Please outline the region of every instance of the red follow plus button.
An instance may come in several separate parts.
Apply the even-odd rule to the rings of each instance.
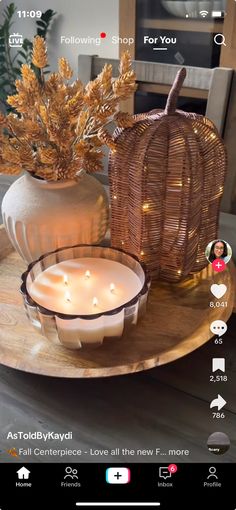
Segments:
[[[224,260],[220,259],[215,259],[212,263],[213,268],[216,272],[220,272],[224,270],[226,268],[226,264],[225,264]]]

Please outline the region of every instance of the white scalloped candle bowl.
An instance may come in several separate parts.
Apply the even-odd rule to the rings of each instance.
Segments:
[[[120,250],[99,246],[77,245],[75,246],[57,250],[42,256],[36,261],[31,263],[22,277],[21,291],[23,295],[26,312],[32,324],[39,329],[46,338],[54,343],[73,349],[89,346],[97,346],[102,344],[105,338],[109,340],[120,338],[128,328],[137,323],[139,317],[145,313],[148,294],[150,286],[150,279],[144,268],[136,258]]]

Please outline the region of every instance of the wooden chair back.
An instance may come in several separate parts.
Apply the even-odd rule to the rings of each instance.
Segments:
[[[207,99],[206,116],[213,121],[221,135],[223,134],[231,85],[233,74],[233,70],[228,68],[213,68],[215,69],[186,66],[187,74],[181,93],[182,96]],[[164,94],[168,94],[170,88],[178,71],[183,66],[166,64],[154,62],[134,61],[133,66],[137,77],[138,89],[144,91]],[[78,64],[79,62],[79,78],[85,83],[94,78],[100,73],[105,63],[112,64],[114,76],[118,75],[119,59],[110,59],[87,55],[79,55]]]

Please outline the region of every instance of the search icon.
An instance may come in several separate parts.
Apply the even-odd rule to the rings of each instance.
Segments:
[[[225,41],[225,36],[222,34],[219,33],[214,36],[214,40],[215,44],[219,45],[223,45],[226,46]]]

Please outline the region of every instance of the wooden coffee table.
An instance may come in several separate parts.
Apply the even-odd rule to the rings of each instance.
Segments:
[[[227,321],[231,314],[234,306],[235,280],[235,269],[232,262],[223,273],[213,273],[210,265],[199,273],[191,276],[180,284],[170,284],[162,282],[153,283],[150,293],[146,316],[128,334],[118,341],[105,342],[103,346],[96,349],[74,351],[51,344],[36,330],[32,327],[27,318],[24,310],[22,297],[19,291],[21,274],[26,268],[25,264],[13,249],[2,226],[0,226],[0,363],[7,366],[28,372],[50,376],[76,378],[100,377],[118,375],[136,372],[144,370],[173,361],[193,351],[209,340],[212,336],[210,329],[211,322],[217,319]],[[227,292],[220,302],[227,302],[227,307],[210,307],[209,302],[216,302],[210,291],[211,283],[224,283],[227,287]]]

